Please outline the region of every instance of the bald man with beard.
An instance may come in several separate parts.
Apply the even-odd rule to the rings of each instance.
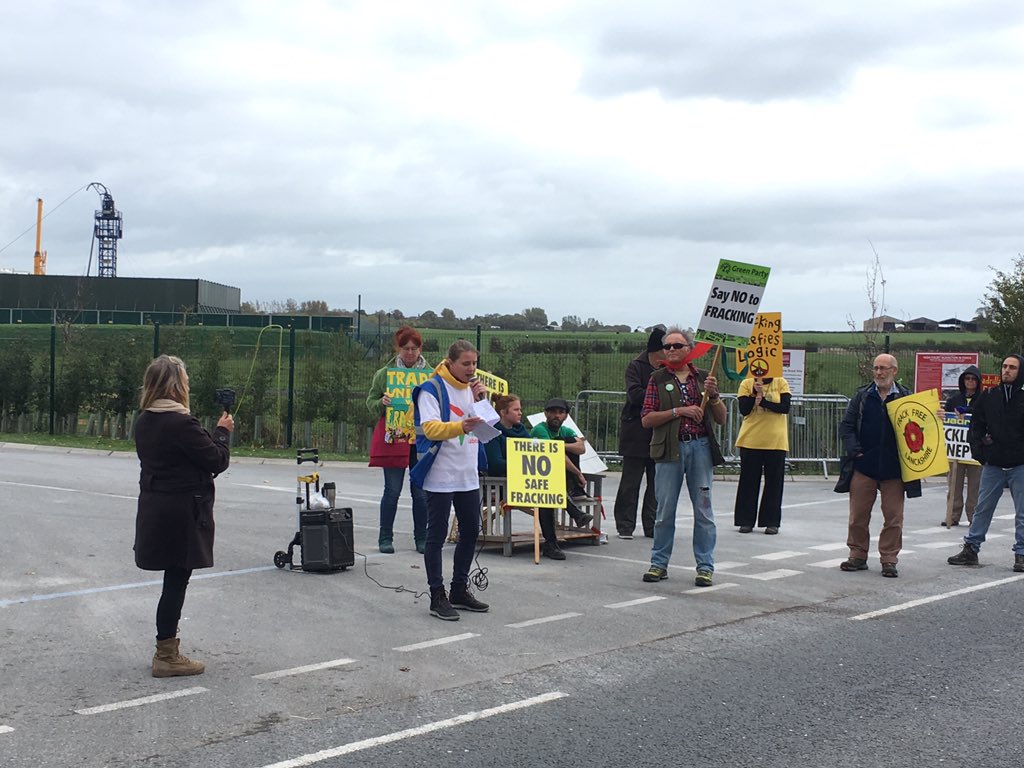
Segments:
[[[883,576],[893,578],[899,576],[896,566],[901,548],[905,497],[921,497],[921,486],[918,480],[907,483],[902,482],[896,435],[886,407],[887,403],[910,394],[909,390],[895,381],[898,365],[896,358],[888,354],[880,354],[872,361],[873,381],[856,392],[838,429],[845,452],[835,492],[849,492],[848,559],[840,564],[841,570],[849,572],[868,569],[867,557],[870,544],[870,517],[876,499],[880,494],[883,526],[877,542]]]

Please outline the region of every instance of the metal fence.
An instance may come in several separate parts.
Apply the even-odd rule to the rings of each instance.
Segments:
[[[390,340],[397,325],[372,324],[365,317],[356,335],[273,325],[262,328],[195,326],[186,324],[137,326],[64,324],[51,325],[0,325],[0,432],[45,432],[129,439],[143,371],[150,358],[162,352],[180,356],[189,367],[193,412],[212,423],[216,415],[213,390],[227,386],[238,392],[235,444],[257,447],[314,446],[328,453],[366,455],[372,419],[364,404],[373,373],[393,359]],[[433,365],[442,359],[451,341],[466,337],[480,349],[481,368],[507,380],[528,414],[539,412],[549,397],[577,398],[575,417],[604,456],[615,456],[625,368],[646,347],[647,333],[600,333],[512,332],[477,327],[458,330],[424,330],[424,356]],[[869,377],[870,353],[860,348],[807,349],[804,390],[823,394],[795,398],[790,428],[794,460],[809,461],[835,456],[832,410]],[[913,384],[914,351],[895,349],[903,383]],[[723,443],[730,447],[740,419],[731,406]],[[720,386],[728,401],[738,383],[719,376]],[[987,352],[982,358],[982,370],[997,370],[998,362]],[[710,367],[710,355],[697,362],[703,368]]]
[[[819,463],[823,474],[828,478],[828,464],[839,460],[842,454],[842,447],[838,437],[838,428],[849,402],[849,398],[841,395],[803,395],[792,397],[788,422],[790,449],[786,460],[796,463]],[[574,410],[574,419],[586,438],[605,461],[617,461],[620,415],[627,394],[621,391],[587,390],[577,393]],[[727,411],[726,422],[718,428],[717,437],[727,463],[739,462],[739,449],[735,446],[742,420],[736,394],[722,394]]]

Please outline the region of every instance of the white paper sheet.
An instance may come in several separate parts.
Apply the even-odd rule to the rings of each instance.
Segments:
[[[580,469],[585,474],[597,474],[607,470],[607,466],[592,445],[587,440],[585,451],[580,457]],[[570,428],[578,436],[584,436],[570,415],[563,421],[563,426]],[[543,412],[528,416],[527,420],[531,427],[544,422],[545,418]]]

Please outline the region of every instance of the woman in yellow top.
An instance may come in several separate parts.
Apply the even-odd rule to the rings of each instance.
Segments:
[[[781,521],[781,508],[784,486],[785,461],[788,450],[788,418],[791,395],[787,381],[781,377],[769,378],[747,378],[741,382],[738,393],[738,404],[743,420],[736,443],[740,450],[741,467],[734,512],[734,524],[739,526],[739,533],[751,533],[756,525],[765,528],[765,533],[771,535],[777,534]],[[762,473],[764,477],[764,491],[758,504]]]

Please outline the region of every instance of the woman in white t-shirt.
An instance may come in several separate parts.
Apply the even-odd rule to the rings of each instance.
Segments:
[[[459,339],[450,346],[446,359],[435,368],[434,376],[415,390],[414,401],[418,459],[429,467],[422,479],[422,488],[426,491],[428,513],[424,559],[431,596],[430,613],[440,619],[452,621],[460,619],[457,609],[486,612],[490,606],[477,600],[468,587],[469,571],[481,522],[478,465],[479,440],[471,432],[483,423],[481,419],[469,415],[474,402],[486,397],[486,388],[475,376],[479,353],[469,341]],[[460,536],[455,548],[450,595],[446,594],[444,586],[442,551],[447,534],[449,513],[454,506]],[[437,450],[431,460],[427,455],[426,445]]]

